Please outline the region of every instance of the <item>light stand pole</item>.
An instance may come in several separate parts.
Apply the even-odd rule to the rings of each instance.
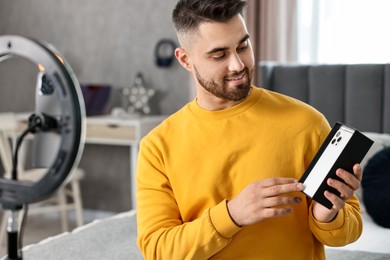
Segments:
[[[9,214],[7,223],[8,245],[8,258],[6,259],[13,260],[17,260],[22,259],[22,257],[20,251],[18,240],[18,233],[19,225],[18,221],[19,215],[19,211],[23,208],[21,207],[16,207],[13,209],[8,209]]]

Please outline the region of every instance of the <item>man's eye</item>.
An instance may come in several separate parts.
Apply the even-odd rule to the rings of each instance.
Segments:
[[[247,49],[248,48],[248,44],[246,43],[243,44],[238,47],[239,52],[240,51],[242,51]]]
[[[223,59],[225,57],[225,53],[223,52],[219,52],[214,54],[211,56],[212,59],[219,60]]]

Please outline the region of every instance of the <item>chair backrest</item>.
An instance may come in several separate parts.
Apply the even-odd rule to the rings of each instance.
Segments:
[[[11,113],[0,113],[0,156],[1,162],[5,171],[4,176],[6,178],[11,178],[13,152],[12,148],[14,143],[16,139],[17,122],[15,114]],[[22,168],[20,164],[18,166],[18,171]]]

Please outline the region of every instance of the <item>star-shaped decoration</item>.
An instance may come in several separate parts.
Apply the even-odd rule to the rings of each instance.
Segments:
[[[130,88],[124,88],[122,94],[128,98],[129,104],[128,109],[127,107],[127,112],[132,113],[151,114],[151,108],[149,102],[151,98],[155,96],[156,92],[153,88],[146,88],[143,77],[142,73],[138,73],[135,78],[133,86]]]

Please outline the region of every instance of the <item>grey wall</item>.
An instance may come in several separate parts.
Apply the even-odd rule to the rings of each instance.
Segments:
[[[168,38],[177,41],[171,20],[171,11],[178,0],[166,0],[162,1],[150,0],[57,0],[50,1],[43,0],[0,0],[0,35],[9,34],[16,34],[30,37],[50,43],[61,53],[70,64],[81,83],[107,83],[116,88],[131,86],[136,73],[143,72],[147,85],[157,89],[160,94],[157,100],[159,113],[169,114],[177,110],[189,100],[188,74],[180,66],[176,60],[171,68],[165,69],[156,67],[154,63],[154,47],[161,38]],[[18,81],[26,81],[24,85],[31,84],[31,73],[23,73],[14,66],[5,73],[9,77],[9,71],[18,71]],[[4,81],[4,74],[0,74]]]
[[[190,95],[189,76],[176,60],[170,69],[161,69],[154,65],[154,46],[162,38],[176,39],[171,19],[171,12],[177,0],[14,0],[0,0],[0,35],[13,34],[27,36],[50,43],[66,58],[81,83],[107,83],[118,89],[122,87],[130,87],[137,72],[143,72],[147,84],[160,92],[157,106],[161,114],[171,114],[188,102]],[[86,172],[86,179],[81,183],[84,207],[112,211],[122,211],[130,208],[130,181],[129,172],[130,166],[129,151],[127,147],[97,145],[86,145],[80,165]],[[24,111],[34,109],[35,78],[37,70],[34,65],[23,59],[12,59],[0,63],[0,111]]]

